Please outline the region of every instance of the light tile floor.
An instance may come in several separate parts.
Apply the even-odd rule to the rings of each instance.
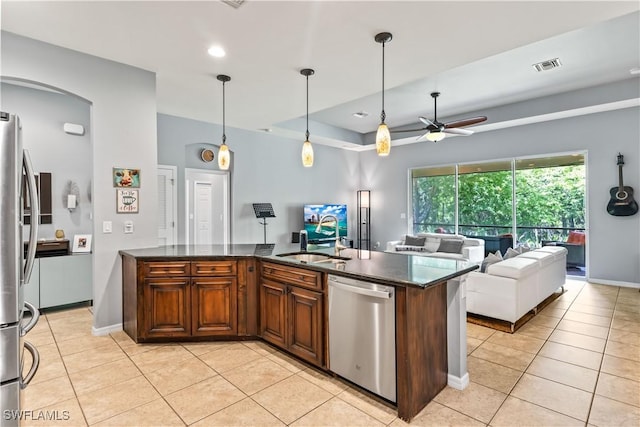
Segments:
[[[99,338],[91,335],[92,315],[87,307],[44,314],[37,326],[26,338],[36,345],[41,355],[41,367],[34,380],[25,390],[25,406],[36,416],[48,415],[52,419],[28,420],[22,425],[195,426],[405,426],[395,410],[330,377],[304,365],[259,341],[243,342],[136,345],[123,331]],[[411,425],[487,426],[640,426],[640,292],[636,289],[607,286],[569,280],[566,286],[567,291],[513,335],[468,323],[468,364],[471,382],[467,389],[460,391],[447,387],[412,421]]]

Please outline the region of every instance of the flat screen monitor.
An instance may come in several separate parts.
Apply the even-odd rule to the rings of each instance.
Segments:
[[[316,241],[331,240],[336,238],[336,227],[340,236],[347,236],[347,205],[341,204],[306,204],[304,207],[304,229],[308,232],[308,241]],[[332,217],[324,217],[327,215],[332,215],[336,217],[338,222]]]

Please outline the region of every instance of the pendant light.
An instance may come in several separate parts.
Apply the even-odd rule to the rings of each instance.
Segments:
[[[309,139],[309,132],[308,128],[309,116],[309,85],[308,80],[309,76],[314,75],[315,71],[312,69],[307,68],[301,70],[300,74],[306,77],[306,123],[305,142],[303,143],[302,154],[302,163],[304,167],[313,167],[314,157],[313,148]]]
[[[384,45],[392,40],[392,34],[387,32],[383,32],[375,35],[375,41],[382,44],[382,101],[381,122],[378,128],[376,136],[376,151],[379,156],[388,156],[391,148],[391,138],[389,130],[385,123],[386,115],[384,108],[384,67],[385,63],[384,58]]]
[[[230,154],[227,144],[226,146],[225,121],[225,84],[231,80],[230,76],[224,75],[217,75],[217,80],[221,81],[223,85],[223,123],[222,144],[219,149],[218,156],[218,165],[221,170],[228,170],[230,165]]]

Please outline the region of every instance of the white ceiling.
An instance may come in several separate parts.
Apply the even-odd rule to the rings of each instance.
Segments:
[[[272,129],[283,134],[293,134],[285,128],[305,114],[305,78],[298,73],[301,68],[315,68],[316,74],[309,79],[311,123],[319,122],[361,134],[376,131],[381,105],[382,47],[373,40],[377,32],[390,31],[394,39],[385,47],[385,108],[389,127],[417,124],[417,115],[433,117],[433,103],[428,93],[437,90],[443,93],[438,102],[438,119],[469,112],[632,77],[628,70],[640,66],[640,1],[464,1],[246,1],[238,10],[218,1],[143,1],[139,2],[49,1],[1,1],[3,30],[156,72],[158,112],[220,124],[222,116],[221,83],[214,76],[227,73],[233,79],[226,86],[226,125],[249,130]],[[560,56],[563,68],[537,74],[531,64]],[[211,45],[223,45],[228,56],[217,60],[206,53]],[[371,114],[360,120],[351,114],[362,110]],[[297,133],[302,120],[292,125]]]

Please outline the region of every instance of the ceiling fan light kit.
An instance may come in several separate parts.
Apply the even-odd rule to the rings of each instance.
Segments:
[[[225,109],[225,84],[231,80],[230,76],[224,75],[218,75],[217,80],[221,81],[223,85],[223,125],[222,144],[219,149],[218,156],[218,165],[221,170],[228,170],[230,165],[230,154],[227,144],[226,146]]]
[[[301,155],[302,159],[302,163],[304,167],[312,167],[314,160],[314,154],[312,145],[309,139],[310,134],[308,129],[309,107],[309,86],[308,82],[309,76],[314,75],[315,71],[309,68],[305,68],[300,71],[300,74],[306,77],[306,122],[305,143],[304,141]]]
[[[374,40],[382,45],[382,100],[381,121],[376,134],[376,151],[379,156],[387,156],[390,154],[391,144],[391,137],[389,129],[385,123],[386,115],[384,108],[384,67],[385,63],[384,56],[384,45],[392,40],[392,34],[387,32],[383,32],[376,35]]]

